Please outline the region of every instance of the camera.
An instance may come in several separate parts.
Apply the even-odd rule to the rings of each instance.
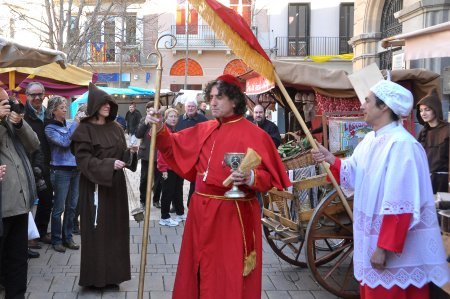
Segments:
[[[33,172],[35,177],[35,181],[36,187],[38,192],[41,191],[45,190],[47,188],[45,180],[44,180],[42,172],[40,168],[38,167],[33,167]]]
[[[15,112],[19,114],[23,114],[25,109],[24,105],[21,103],[14,100],[10,98],[8,99],[8,103],[10,106],[10,111]]]

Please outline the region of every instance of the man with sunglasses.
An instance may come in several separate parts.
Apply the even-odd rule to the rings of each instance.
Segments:
[[[26,94],[27,100],[25,106],[25,114],[24,119],[31,127],[37,135],[40,142],[40,150],[34,153],[31,157],[31,162],[34,170],[39,170],[45,182],[45,186],[38,187],[38,195],[39,201],[36,212],[35,221],[37,227],[41,238],[40,239],[43,243],[51,244],[51,237],[47,233],[48,225],[50,218],[52,207],[53,195],[53,191],[50,180],[50,161],[51,157],[49,145],[44,130],[44,117],[46,108],[43,105],[45,90],[44,86],[39,82],[30,82],[26,89]],[[30,245],[30,248],[39,248],[40,246],[36,241]]]

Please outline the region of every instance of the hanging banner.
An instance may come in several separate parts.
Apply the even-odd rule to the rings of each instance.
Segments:
[[[270,90],[275,87],[274,83],[261,76],[257,76],[246,80],[246,94],[248,95],[252,95],[264,93]]]

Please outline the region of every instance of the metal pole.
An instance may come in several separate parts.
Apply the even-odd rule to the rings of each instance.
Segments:
[[[138,299],[142,299],[143,297],[144,284],[147,250],[149,237],[148,233],[149,229],[150,214],[151,198],[153,181],[155,150],[157,129],[156,124],[152,124],[151,131],[149,154],[149,166],[147,178],[147,184],[144,223],[142,242],[140,266],[138,292]],[[152,55],[157,56],[158,60],[156,71],[155,93],[154,98],[154,108],[157,112],[159,110],[162,73],[162,57],[158,46],[161,39],[165,37],[170,37],[175,41],[171,47],[167,41],[164,48],[170,49],[176,46],[176,38],[171,34],[164,34],[158,38],[155,44],[155,52],[150,54],[147,58]],[[146,135],[144,138],[148,138]]]
[[[123,62],[123,56],[124,36],[124,32],[126,12],[126,3],[124,0],[123,5],[123,10],[121,20],[121,29],[120,40],[121,38],[120,45],[119,65],[119,88],[123,87],[122,86],[122,82]]]
[[[188,62],[189,52],[189,2],[187,1],[185,1],[185,25],[186,45],[185,64],[184,89],[186,90],[187,88],[187,82],[188,70],[189,60]]]

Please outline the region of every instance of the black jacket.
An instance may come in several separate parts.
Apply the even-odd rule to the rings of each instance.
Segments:
[[[269,134],[275,144],[276,147],[278,148],[281,143],[281,138],[278,127],[273,122],[266,119],[265,119],[261,122],[258,123],[254,121],[253,116],[248,116],[247,119],[252,122],[265,131]]]
[[[40,149],[34,153],[30,156],[31,163],[33,167],[39,167],[44,175],[44,176],[48,176],[50,171],[50,164],[51,156],[50,147],[45,134],[44,126],[44,122],[37,117],[35,112],[27,100],[25,107],[25,112],[24,119],[30,126],[36,134],[40,142]]]
[[[135,135],[136,133],[137,128],[142,117],[141,113],[137,110],[136,110],[132,112],[128,111],[125,116],[127,131],[129,135]]]
[[[150,138],[148,135],[151,129],[151,126],[145,124],[145,120],[146,116],[142,117],[135,133],[136,138],[142,139],[142,140],[139,147],[138,155],[138,159],[141,159],[147,162],[149,158]],[[155,158],[156,160],[156,156],[155,154]]]
[[[176,126],[175,129],[176,132],[180,131],[187,128],[195,126],[198,123],[203,122],[209,120],[202,114],[198,113],[192,118],[188,118],[186,114],[180,115]]]

